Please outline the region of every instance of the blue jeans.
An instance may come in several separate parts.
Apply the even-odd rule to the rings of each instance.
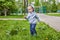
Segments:
[[[31,35],[37,34],[35,27],[36,27],[36,24],[30,24],[30,29]]]

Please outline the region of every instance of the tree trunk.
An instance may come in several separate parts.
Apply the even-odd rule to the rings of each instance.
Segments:
[[[7,12],[6,9],[4,13],[5,15],[6,16],[7,16]]]
[[[8,9],[4,8],[4,16],[7,16],[7,10]]]

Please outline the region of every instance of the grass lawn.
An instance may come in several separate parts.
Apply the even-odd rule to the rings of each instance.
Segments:
[[[11,15],[9,16],[0,16],[0,18],[24,18],[24,15]]]
[[[11,20],[5,21],[7,20],[4,21],[0,20],[0,40],[60,40],[60,33],[55,31],[55,30],[51,28],[46,24],[42,22],[41,21],[39,25],[38,23],[36,28],[38,36],[36,37],[30,35],[30,31],[29,24],[27,21],[19,21],[17,20],[13,21],[15,20]]]
[[[49,13],[46,15],[53,16],[59,16],[60,18],[60,13]]]

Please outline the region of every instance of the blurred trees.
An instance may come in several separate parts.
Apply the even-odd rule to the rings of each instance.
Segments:
[[[42,10],[43,12],[43,9],[46,9],[46,12],[57,12],[58,9],[60,9],[59,4],[56,4],[56,0],[46,0],[48,1],[44,0],[40,0],[42,2],[39,2],[39,0],[36,0],[35,1],[35,6],[39,7],[37,6],[40,6],[40,8],[42,4]],[[38,13],[39,8],[35,8]],[[34,2],[34,1],[30,1],[33,2]],[[41,4],[40,5],[40,3],[41,3]]]
[[[51,6],[52,6],[51,11],[52,12],[57,12],[57,6],[54,0],[53,3]]]
[[[60,4],[59,2],[57,6],[58,10],[60,10]]]
[[[24,1],[25,0],[18,0],[16,3],[16,0],[0,0],[0,15],[4,15],[5,16],[10,15],[10,13],[15,13],[13,12],[17,13],[15,12],[21,12],[19,11],[25,12],[24,4],[25,4]],[[46,11],[49,12],[57,12],[57,10],[60,10],[60,3],[57,3],[57,5],[55,0],[49,0],[47,1],[45,0],[45,3],[44,0],[40,0],[44,2],[40,2],[42,3],[40,4],[39,0],[28,0],[28,4],[32,2],[35,2],[35,6],[39,7],[37,6],[41,7],[42,4],[42,8],[44,5],[46,7]],[[35,8],[37,12],[41,9],[38,8]],[[27,5],[25,5],[25,6],[26,6]]]
[[[42,2],[42,6],[45,6],[47,10],[45,11],[50,12],[57,12],[57,7],[58,7],[55,0],[47,0],[49,1]]]
[[[18,10],[18,8],[15,2],[15,0],[0,0],[0,15],[5,15],[6,16],[10,14],[10,12],[13,12]]]

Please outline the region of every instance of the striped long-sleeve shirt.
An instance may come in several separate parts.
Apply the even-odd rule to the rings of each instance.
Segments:
[[[36,24],[38,19],[39,22],[40,20],[40,19],[38,15],[34,12],[30,13],[28,13],[27,17],[26,17],[29,22],[29,23]]]

